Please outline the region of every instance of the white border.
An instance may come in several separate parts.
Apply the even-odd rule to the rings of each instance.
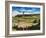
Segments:
[[[10,25],[9,34],[21,34],[32,33],[43,33],[43,6],[37,5],[28,5],[16,4],[10,4],[9,8],[10,6],[10,16],[9,19],[10,23],[9,27]],[[39,7],[41,11],[40,12],[40,30],[36,30],[26,31],[12,31],[12,6],[16,6],[27,7]]]

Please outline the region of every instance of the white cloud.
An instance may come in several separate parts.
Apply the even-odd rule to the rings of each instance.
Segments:
[[[12,16],[15,16],[19,14],[22,15],[23,13],[21,11],[21,13],[15,10],[15,11],[12,12]],[[40,12],[36,11],[38,12],[26,12],[23,14],[40,14]]]
[[[12,14],[12,16],[15,16],[19,14],[23,14],[24,13],[20,13],[16,11],[13,11]]]

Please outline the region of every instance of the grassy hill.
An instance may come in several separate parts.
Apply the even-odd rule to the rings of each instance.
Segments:
[[[12,26],[13,30],[40,30],[40,14],[31,14],[27,15],[23,14],[25,15],[21,15],[13,16],[12,19],[12,25],[13,27]]]

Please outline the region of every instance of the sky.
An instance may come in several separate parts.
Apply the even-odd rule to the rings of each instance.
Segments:
[[[14,7],[13,5],[12,10],[12,14],[13,16],[19,14],[23,14],[24,11],[24,14],[40,14],[40,8],[36,7]]]

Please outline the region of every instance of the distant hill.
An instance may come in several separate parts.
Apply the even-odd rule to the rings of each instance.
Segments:
[[[23,14],[25,15],[21,14],[19,14],[15,16],[30,16],[39,15],[41,14]]]

